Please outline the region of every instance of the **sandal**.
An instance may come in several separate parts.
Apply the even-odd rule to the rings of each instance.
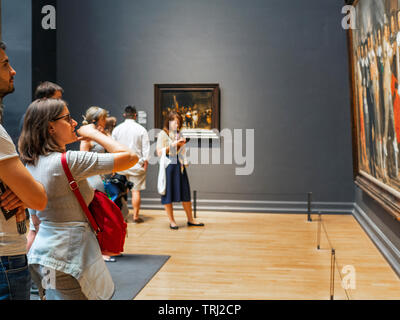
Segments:
[[[188,221],[187,224],[189,226],[194,226],[203,227],[204,225],[204,223],[192,223]]]
[[[139,224],[139,223],[143,223],[145,221],[143,219],[139,217],[140,218],[134,219],[134,223]]]

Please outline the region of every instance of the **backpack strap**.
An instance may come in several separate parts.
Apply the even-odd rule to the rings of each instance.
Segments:
[[[66,157],[66,153],[63,153],[61,157],[61,161],[63,168],[68,180],[70,188],[76,197],[79,203],[86,215],[86,216],[90,223],[96,235],[101,231],[99,227],[93,217],[80,192],[77,182],[75,181],[69,168],[67,162]]]

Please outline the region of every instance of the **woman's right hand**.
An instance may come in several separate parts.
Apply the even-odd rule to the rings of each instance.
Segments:
[[[114,154],[114,163],[113,172],[117,172],[126,170],[134,166],[139,160],[138,156],[134,152],[126,146],[118,142],[111,137],[104,134],[98,130],[96,128],[94,124],[87,124],[89,125],[84,125],[77,130],[77,133],[81,136],[79,140],[90,140],[94,141],[100,145],[109,153]],[[88,151],[84,149],[85,145],[81,146],[81,151]]]
[[[95,125],[93,124],[87,124],[89,125],[84,125],[80,127],[77,131],[77,132],[79,136],[79,140],[89,140],[93,138],[93,136],[99,133],[100,133],[100,131],[96,129]]]
[[[7,189],[1,196],[0,199],[1,203],[1,207],[7,210],[11,211],[17,208],[23,207],[24,208],[25,208],[25,204],[17,197],[13,191],[8,188]]]

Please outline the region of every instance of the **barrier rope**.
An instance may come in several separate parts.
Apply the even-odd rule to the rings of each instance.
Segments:
[[[337,257],[337,253],[335,249],[333,247],[330,239],[323,219],[321,213],[318,214],[319,217],[318,222],[318,231],[317,240],[318,244],[317,245],[317,249],[319,250],[321,249],[320,244],[320,239],[321,226],[323,230],[331,251],[331,275],[332,273],[332,268],[334,272],[335,266],[338,271],[341,282],[342,284],[343,282],[343,278],[339,268],[339,263]],[[333,283],[331,283],[330,294],[331,292],[331,298],[333,301],[334,295],[334,273],[333,276]],[[351,297],[347,289],[343,288],[345,292],[347,299],[347,300],[351,300]]]

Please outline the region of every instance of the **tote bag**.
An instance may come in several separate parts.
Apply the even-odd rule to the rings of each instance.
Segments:
[[[165,195],[166,191],[166,169],[171,162],[171,161],[166,155],[166,148],[163,148],[159,163],[158,183],[157,186],[159,195]]]

